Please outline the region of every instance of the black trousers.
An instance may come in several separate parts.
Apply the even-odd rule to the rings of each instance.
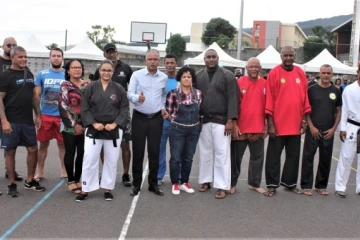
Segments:
[[[149,118],[134,111],[132,121],[132,139],[133,161],[132,165],[133,181],[133,187],[140,187],[142,182],[143,164],[145,149],[146,142],[147,142],[147,146],[149,165],[149,172],[148,179],[149,185],[155,186],[157,183],[157,176],[159,165],[159,156],[160,144],[163,126],[163,119],[161,114],[158,115],[152,118]]]
[[[319,148],[319,162],[316,177],[315,184],[315,188],[320,189],[326,189],[328,184],[329,176],[331,168],[331,164],[333,147],[334,138],[328,140],[321,138],[317,140],[314,139],[309,129],[308,129],[305,136],[305,140],[304,144],[301,174],[301,187],[304,189],[312,189],[314,180],[313,173],[314,157],[318,148]]]
[[[246,150],[247,146],[249,146],[250,154],[249,166],[248,171],[248,185],[255,187],[260,187],[262,175],[263,166],[264,158],[264,139],[262,138],[257,141],[241,140],[231,141],[231,187],[236,186],[241,170],[241,164],[243,156]]]
[[[84,135],[74,135],[66,132],[62,132],[64,143],[65,148],[64,163],[68,177],[68,182],[76,181],[76,182],[80,181],[81,176],[82,172],[82,167],[84,152],[84,139],[85,141]],[[75,168],[75,173],[74,170],[74,161],[75,155],[76,153]]]
[[[299,167],[299,166],[301,135],[293,135],[291,136],[278,136],[274,138],[269,137],[266,159],[265,170],[266,183],[268,188],[278,188],[279,184],[285,187],[290,189],[295,188],[297,184]],[[281,158],[282,152],[284,148],[286,156],[281,178],[281,183],[280,180]]]

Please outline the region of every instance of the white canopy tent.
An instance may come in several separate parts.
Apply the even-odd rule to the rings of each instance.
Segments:
[[[64,52],[64,58],[67,59],[76,59],[93,60],[103,61],[105,58],[102,51],[87,37],[86,36],[83,40],[74,47],[69,50]]]
[[[281,64],[282,61],[281,60],[280,53],[271,45],[269,45],[266,49],[257,56],[263,69],[271,69],[275,67],[280,64]]]
[[[49,56],[50,50],[43,45],[35,36],[36,35],[30,35],[30,36],[25,42],[20,45],[21,46],[26,49],[27,55],[28,57],[43,58],[49,58]]]
[[[305,72],[319,72],[321,66],[325,64],[329,64],[333,69],[333,72],[339,74],[349,74],[356,75],[356,73],[357,69],[353,67],[348,66],[342,63],[338,60],[326,49],[325,49],[320,53],[315,57],[315,58],[308,62],[304,64],[303,64]]]
[[[214,43],[209,46],[206,50],[199,55],[193,58],[189,58],[185,60],[184,64],[187,65],[201,65],[199,66],[205,65],[204,60],[205,52],[210,49],[212,49],[216,51],[219,57],[219,65],[226,67],[238,67],[245,68],[246,64],[246,62],[244,61],[238,60],[230,56],[221,49],[215,41]]]

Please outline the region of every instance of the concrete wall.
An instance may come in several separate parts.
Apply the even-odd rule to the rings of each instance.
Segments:
[[[278,46],[277,43],[279,36],[281,25],[282,24],[278,21],[268,21],[266,22],[265,37],[265,43],[264,48],[267,48],[269,45]]]
[[[297,27],[298,26],[292,25],[282,25],[281,28],[281,34],[280,39],[281,39],[280,43],[280,47],[289,46],[296,48],[302,47],[305,40],[305,38]]]
[[[192,23],[191,27],[190,42],[191,43],[202,43],[201,37],[206,28],[207,23]]]

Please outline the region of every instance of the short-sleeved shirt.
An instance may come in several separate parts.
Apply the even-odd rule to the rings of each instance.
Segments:
[[[0,92],[5,92],[6,94],[3,100],[5,108],[5,112],[7,120],[11,123],[33,123],[33,97],[34,81],[34,77],[32,73],[28,70],[14,70],[10,68],[4,72],[0,77]],[[23,72],[26,71],[26,74]]]
[[[178,83],[176,79],[172,77],[168,77],[167,83],[166,86],[166,94],[168,94],[171,90],[175,89],[178,85]],[[170,121],[166,120],[165,119],[163,125],[168,127],[171,125]]]
[[[58,105],[59,96],[60,88],[61,83],[65,80],[65,70],[58,72],[54,71],[50,68],[49,68],[42,71],[37,74],[35,82],[35,86],[39,86],[42,88],[41,103],[41,113],[46,115],[53,116],[60,116]]]
[[[124,63],[119,60],[114,70],[113,76],[112,77],[112,81],[113,81],[119,84],[127,91],[128,87],[128,84],[133,73],[133,72],[130,66],[129,65]],[[100,78],[99,72],[99,68],[95,70],[94,76],[94,80],[99,80]]]
[[[342,106],[342,101],[340,91],[334,86],[330,86],[326,88],[322,87],[317,84],[311,86],[308,90],[309,101],[311,106],[312,112],[310,113],[310,117],[315,127],[320,130],[325,131],[333,127],[335,122],[336,116],[336,108]]]
[[[10,68],[12,64],[12,62],[9,58],[9,61],[8,59],[4,59],[4,58],[0,56],[0,75],[6,70]]]

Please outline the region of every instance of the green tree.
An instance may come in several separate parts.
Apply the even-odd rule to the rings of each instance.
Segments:
[[[202,42],[205,44],[210,45],[214,42],[217,42],[219,46],[227,50],[229,46],[228,46],[230,42],[234,39],[234,36],[237,32],[235,27],[230,24],[230,22],[224,19],[220,18],[212,18],[207,25],[205,30],[202,36]]]
[[[167,46],[166,48],[166,52],[174,54],[177,58],[181,58],[186,50],[186,41],[182,36],[181,34],[173,34],[168,40]]]
[[[58,44],[54,43],[52,43],[47,46],[46,47],[50,50],[54,49],[59,47]]]
[[[92,31],[87,31],[87,35],[102,51],[105,44],[115,41],[113,39],[114,34],[116,33],[115,28],[113,28],[109,25],[105,27],[103,27],[100,25],[93,25],[95,26],[90,26],[92,27]]]
[[[321,39],[316,37],[309,37],[309,38],[305,40],[303,48],[304,56],[304,61],[307,62],[311,60],[315,57],[322,51],[329,46],[325,41]]]

